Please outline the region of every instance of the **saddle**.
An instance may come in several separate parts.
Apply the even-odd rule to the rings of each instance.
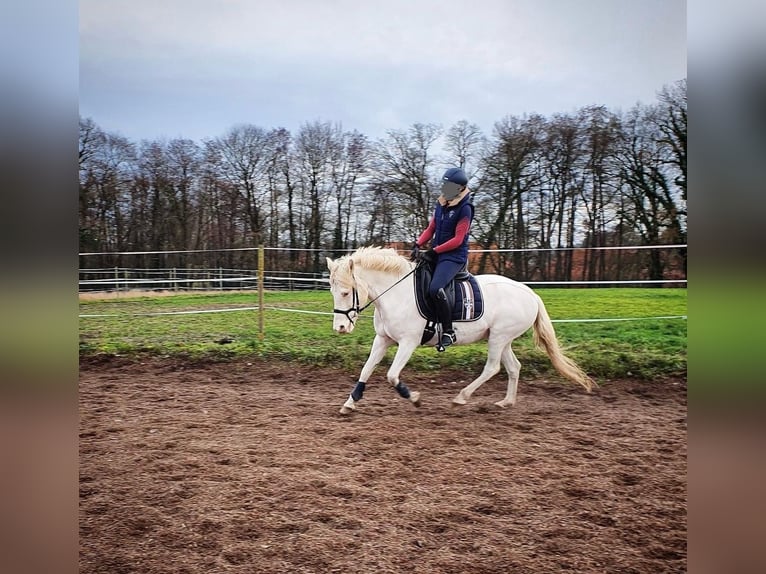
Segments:
[[[468,322],[478,320],[483,314],[483,297],[480,286],[473,275],[468,272],[465,266],[444,289],[452,311],[452,322]],[[439,322],[435,307],[428,294],[433,272],[432,264],[424,263],[419,264],[415,272],[414,285],[417,307],[420,314],[427,322],[420,344],[424,344],[436,335],[436,329]]]

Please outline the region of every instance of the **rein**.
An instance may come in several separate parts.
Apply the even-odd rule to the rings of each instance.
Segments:
[[[356,286],[356,279],[352,276],[354,280],[354,284],[352,288],[353,306],[346,310],[338,309],[333,309],[333,313],[342,314],[348,318],[352,325],[355,324],[350,314],[352,312],[356,312],[357,318],[361,313],[364,310],[390,290],[415,272],[417,268],[417,266],[410,271],[382,292],[377,296],[371,299],[362,307],[359,306],[359,298]]]

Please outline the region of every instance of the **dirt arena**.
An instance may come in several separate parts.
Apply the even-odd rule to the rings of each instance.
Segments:
[[[491,404],[505,395],[505,378],[499,375],[480,388],[466,407],[451,407],[451,398],[475,375],[444,372],[415,376],[405,369],[403,381],[423,395],[420,410],[402,399],[385,382],[383,366],[375,372],[357,412],[345,417],[337,412],[353,386],[356,373],[278,363],[193,364],[153,360],[143,363],[113,359],[80,363],[80,573],[376,573],[635,573],[686,572],[686,451],[686,381],[604,381],[591,396],[574,384],[551,380],[520,380],[517,406],[503,411]]]

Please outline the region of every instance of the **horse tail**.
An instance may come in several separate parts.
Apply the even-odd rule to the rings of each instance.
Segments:
[[[536,294],[538,301],[538,312],[534,324],[534,342],[537,348],[546,352],[557,371],[564,377],[581,385],[589,392],[597,385],[574,361],[564,355],[556,336],[554,328],[542,299]]]

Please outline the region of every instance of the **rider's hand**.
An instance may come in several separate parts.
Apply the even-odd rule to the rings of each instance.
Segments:
[[[413,261],[417,261],[419,258],[420,253],[420,249],[419,244],[415,243],[411,251],[410,260]]]
[[[419,251],[419,260],[431,264],[435,263],[437,259],[438,255],[436,251],[432,248],[426,251]]]

